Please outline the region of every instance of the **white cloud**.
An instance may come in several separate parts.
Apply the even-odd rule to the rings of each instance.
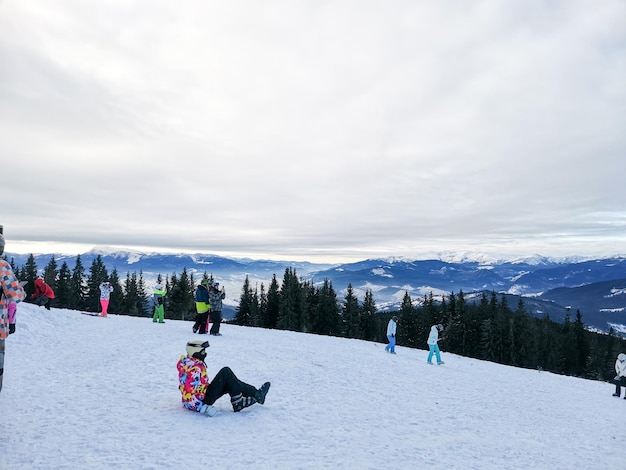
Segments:
[[[0,5],[0,59],[5,65],[0,73],[0,149],[10,163],[10,177],[3,177],[3,190],[21,206],[3,210],[3,223],[16,239],[180,247],[241,252],[275,251],[292,254],[386,253],[400,255],[443,246],[453,249],[517,249],[520,253],[591,249],[612,253],[625,242],[622,228],[626,194],[623,188],[625,107],[623,47],[626,5],[613,0],[589,9],[586,2],[563,1],[546,4],[479,2],[263,2],[107,2],[87,6],[81,1],[60,0],[38,5],[6,1]]]

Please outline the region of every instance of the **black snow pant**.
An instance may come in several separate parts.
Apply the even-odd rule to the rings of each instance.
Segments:
[[[620,377],[620,379],[614,379],[613,382],[616,386],[616,390],[615,393],[618,398],[621,394],[621,386],[624,386],[626,389],[626,377]]]
[[[204,313],[200,313],[196,314],[195,322],[193,328],[195,330],[200,334],[204,334],[207,333],[207,324],[209,316],[209,312],[208,311]]]
[[[215,335],[219,334],[220,326],[222,319],[221,311],[211,311],[211,320],[212,324],[210,332],[211,335]]]
[[[255,397],[257,390],[256,388],[239,380],[229,367],[223,367],[217,374],[206,389],[205,396],[203,402],[209,405],[211,405],[221,397],[226,394],[228,394],[232,397],[241,394],[245,397]]]

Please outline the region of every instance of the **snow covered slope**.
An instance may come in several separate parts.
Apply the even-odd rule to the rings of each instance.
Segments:
[[[227,364],[242,379],[258,387],[266,380],[273,382],[265,406],[255,405],[235,415],[226,396],[216,403],[223,413],[211,419],[181,408],[175,364],[192,335],[190,322],[171,321],[155,325],[149,319],[113,316],[107,319],[85,316],[76,311],[40,308],[20,303],[17,316],[17,332],[7,339],[4,388],[0,394],[0,412],[3,436],[0,440],[0,469],[181,469],[185,468],[254,469],[379,469],[383,468],[474,469],[624,469],[626,400],[612,397],[613,385],[509,367],[443,353],[445,366],[427,366],[426,351],[398,347],[396,357],[384,352],[384,345],[355,340],[223,325],[223,337],[212,337],[207,362],[211,375]]]

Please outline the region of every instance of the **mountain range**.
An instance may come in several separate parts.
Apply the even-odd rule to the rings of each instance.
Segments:
[[[586,325],[600,331],[608,331],[612,326],[616,332],[626,334],[626,257],[620,256],[597,259],[532,257],[514,260],[498,260],[479,255],[457,257],[443,256],[439,259],[413,260],[398,258],[365,260],[353,263],[337,264],[228,258],[207,254],[165,254],[122,251],[93,250],[80,256],[87,273],[93,261],[99,255],[110,273],[115,268],[123,280],[127,273],[141,272],[148,283],[154,282],[159,274],[165,277],[174,273],[180,274],[184,268],[198,280],[204,272],[211,274],[227,288],[224,316],[231,317],[238,302],[246,275],[252,287],[269,286],[273,275],[281,282],[286,268],[293,268],[300,278],[318,285],[326,279],[331,281],[340,301],[351,283],[358,300],[363,300],[366,290],[371,290],[380,311],[398,309],[406,292],[417,306],[431,293],[437,298],[461,291],[469,302],[478,301],[483,292],[506,295],[508,304],[514,307],[521,296],[528,312],[536,316],[549,315],[553,320],[562,321],[568,313],[573,317],[579,309]],[[59,267],[65,262],[71,270],[75,266],[76,255],[50,254],[33,255],[38,268],[41,272],[53,255]],[[7,253],[7,258],[19,266],[25,264],[29,255]]]

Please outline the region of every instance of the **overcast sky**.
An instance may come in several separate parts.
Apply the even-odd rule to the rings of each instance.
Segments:
[[[2,213],[8,252],[80,252],[99,245],[295,260],[341,261],[391,256],[415,257],[440,251],[464,251],[525,256],[608,255],[626,253],[626,3],[622,0],[491,1],[443,0],[276,1],[50,0],[39,2],[0,0],[0,136]]]

